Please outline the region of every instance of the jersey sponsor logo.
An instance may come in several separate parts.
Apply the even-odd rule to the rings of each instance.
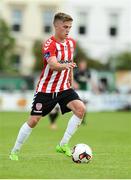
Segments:
[[[58,60],[58,61],[60,64],[67,63],[65,64],[70,63],[73,61],[71,60]]]
[[[42,108],[42,103],[36,103],[36,110],[40,111]]]
[[[44,58],[47,60],[48,60],[50,56],[50,52],[48,52],[44,54]]]

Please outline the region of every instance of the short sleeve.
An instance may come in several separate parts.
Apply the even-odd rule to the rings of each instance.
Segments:
[[[69,38],[69,40],[71,40],[73,44],[73,47],[75,50],[76,46],[76,42],[73,38]]]
[[[72,41],[73,39],[74,50],[76,47],[76,42],[73,38]]]
[[[50,57],[55,56],[56,56],[56,47],[52,40],[50,39],[48,40],[47,40],[45,44],[42,45],[42,53],[43,59],[47,61]]]

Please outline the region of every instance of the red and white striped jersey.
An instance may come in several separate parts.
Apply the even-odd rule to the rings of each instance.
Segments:
[[[57,59],[59,63],[69,63],[73,61],[73,55],[75,47],[75,41],[71,38],[67,38],[65,42],[63,43],[57,42],[54,37],[53,35],[50,39],[48,39],[42,47],[42,52],[44,64],[44,67],[41,74],[36,90],[36,92],[40,92],[49,93],[58,92],[69,89],[71,87],[70,80],[70,69],[67,69],[63,70],[60,72],[53,70],[51,70],[47,61],[49,57],[56,56]]]

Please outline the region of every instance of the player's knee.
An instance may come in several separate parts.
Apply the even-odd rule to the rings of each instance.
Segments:
[[[37,124],[39,121],[41,117],[39,116],[31,116],[29,120],[28,121],[28,125],[32,128],[34,128]]]
[[[76,115],[81,119],[83,119],[84,115],[86,111],[86,108],[84,104],[80,106],[79,106],[77,110],[76,111]]]

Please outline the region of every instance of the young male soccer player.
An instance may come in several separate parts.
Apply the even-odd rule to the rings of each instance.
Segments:
[[[76,92],[71,88],[72,77],[72,73],[73,69],[76,65],[73,61],[73,55],[75,47],[75,41],[71,38],[68,37],[72,24],[73,20],[71,16],[67,14],[63,13],[57,13],[54,17],[54,23],[55,34],[49,39],[45,43],[42,48],[42,53],[43,57],[44,67],[39,80],[34,97],[33,104],[30,117],[29,117],[28,121],[24,123],[21,127],[14,146],[9,156],[11,160],[18,160],[18,152],[20,151],[21,147],[25,141],[29,136],[31,134],[32,130],[37,124],[41,118],[43,116],[47,115],[54,108],[57,103],[59,103],[61,110],[62,114],[71,111],[73,112],[73,116],[70,119],[63,137],[60,142],[56,147],[56,151],[64,154],[71,157],[71,151],[68,144],[70,139],[77,129],[81,122],[83,118],[85,111],[85,105],[80,99]]]

